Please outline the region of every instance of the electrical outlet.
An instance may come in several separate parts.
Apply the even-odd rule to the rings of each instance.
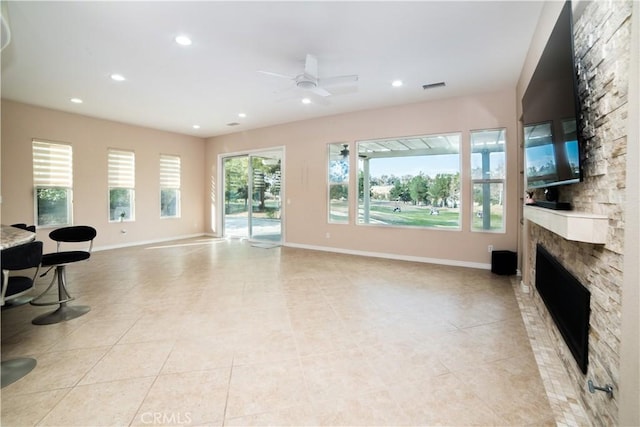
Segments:
[[[487,249],[489,253],[493,252],[494,248],[493,245],[488,245]]]
[[[328,240],[331,236],[329,232],[326,233],[326,237]]]

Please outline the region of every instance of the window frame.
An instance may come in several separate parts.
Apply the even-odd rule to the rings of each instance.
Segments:
[[[179,155],[165,154],[160,153],[159,168],[160,191],[159,195],[160,199],[160,218],[164,219],[181,218],[181,175],[182,171],[181,164],[181,158]],[[163,203],[163,195],[164,191],[173,191],[176,205],[175,211],[174,215],[164,214]],[[169,166],[177,164],[177,168]]]
[[[108,148],[107,163],[107,168],[108,174],[107,178],[108,214],[108,223],[123,222],[135,222],[135,151],[116,148]],[[126,190],[128,195],[129,203],[129,216],[127,217],[124,210],[116,217],[112,218],[112,190]],[[120,171],[112,169],[112,165],[117,163],[130,164],[129,170],[123,169]],[[120,158],[130,157],[130,161],[125,163],[116,161],[118,160],[116,156],[120,156]],[[125,184],[123,185],[113,185],[115,184]],[[113,213],[115,214],[115,208]]]
[[[495,233],[502,234],[506,233],[506,216],[507,176],[507,152],[508,148],[507,127],[495,127],[497,128],[477,129],[469,131],[469,164],[471,191],[471,206],[470,231],[482,233]],[[502,135],[503,147],[503,173],[501,178],[491,177],[491,172],[490,159],[488,173],[490,174],[488,178],[473,178],[473,155],[479,153],[474,151],[473,140],[474,133],[491,132],[499,131]],[[478,214],[475,210],[475,185],[485,185],[489,187],[489,192],[491,192],[490,186],[494,184],[498,184],[502,185],[502,222],[500,228],[491,229],[491,206],[481,206],[482,212],[481,218],[483,218],[483,228],[479,228],[474,226],[474,221]],[[483,193],[483,203],[488,200],[490,204],[491,193],[486,198]],[[487,209],[490,213],[488,219],[485,215]],[[488,222],[489,228],[484,227]]]
[[[40,228],[54,228],[73,225],[73,147],[71,143],[56,142],[38,139],[32,139],[32,165],[33,171],[32,175],[33,191],[34,215],[34,224]],[[40,200],[39,195],[40,191],[46,189],[61,189],[65,190],[66,198],[66,222],[40,223]],[[43,150],[49,151],[49,155],[45,156],[41,159],[36,153]],[[51,163],[52,156],[59,159],[55,162],[58,166]],[[47,161],[44,168],[38,167],[39,163]],[[52,151],[58,151],[58,155],[52,154]],[[66,166],[65,170],[61,170],[61,166]],[[58,172],[53,171],[58,168]]]
[[[349,195],[350,193],[350,184],[351,164],[350,143],[347,142],[327,143],[327,170],[326,174],[327,180],[327,222],[330,224],[350,224],[351,204]],[[332,207],[332,189],[340,186],[346,186],[346,215],[343,220],[334,219],[332,215],[334,211]],[[341,181],[333,181],[332,176],[333,162],[338,162],[342,164],[343,172]],[[336,159],[336,150],[338,155],[342,155],[343,159]],[[341,153],[346,149],[346,156]]]
[[[464,198],[462,181],[463,175],[463,131],[449,131],[411,136],[361,140],[355,142],[358,155],[357,182],[357,210],[356,225],[375,227],[391,227],[430,230],[455,231],[462,231]],[[377,178],[387,177],[386,187],[394,187],[387,190],[388,194],[379,194],[373,198],[374,189],[371,187],[370,160],[390,158],[403,159],[415,159],[434,156],[456,156],[449,171],[444,167],[440,170],[432,166],[415,174],[391,175],[384,174]],[[417,200],[408,192],[410,181],[419,176],[425,178],[426,182],[415,182],[411,185],[429,185],[442,178],[454,177],[448,182],[455,190],[444,198],[437,198],[427,193],[421,194],[429,199]],[[384,208],[394,215],[398,212],[404,217],[403,221],[411,221],[407,224],[388,222],[382,222],[378,219],[371,219],[373,199],[381,199],[390,203]],[[405,206],[415,212],[408,215],[404,213]],[[369,189],[369,197],[365,197],[364,192]],[[392,184],[387,180],[399,178]],[[402,191],[397,198],[392,195]],[[455,225],[450,225],[446,222],[455,222]],[[436,203],[445,203],[444,207]],[[450,211],[455,215],[446,215]],[[369,176],[368,183],[364,177]]]

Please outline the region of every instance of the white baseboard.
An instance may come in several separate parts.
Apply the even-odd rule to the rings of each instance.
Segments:
[[[150,244],[155,244],[165,242],[198,237],[206,236],[206,233],[198,233],[194,234],[169,237],[167,238],[155,239],[142,241],[130,242],[122,244],[111,245],[103,246],[94,246],[92,251],[98,251],[116,249],[130,247],[140,246]]]
[[[435,264],[473,268],[489,270],[491,269],[491,264],[479,263],[456,260],[422,257],[389,253],[374,252],[354,250],[340,248],[319,246],[293,243],[283,243],[283,246],[297,248],[347,254],[354,255],[373,257],[399,260]]]

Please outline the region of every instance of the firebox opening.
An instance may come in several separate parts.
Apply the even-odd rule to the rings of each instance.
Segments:
[[[550,314],[574,357],[583,374],[587,374],[588,358],[588,345],[590,306],[590,292],[540,244],[538,244],[536,254],[536,264],[535,285]]]

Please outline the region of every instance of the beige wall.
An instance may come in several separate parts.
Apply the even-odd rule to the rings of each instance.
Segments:
[[[170,239],[186,236],[203,234],[204,228],[204,163],[203,159],[204,145],[203,139],[108,121],[2,100],[1,166],[2,188],[1,220],[3,224],[21,222],[34,223],[31,140],[35,138],[52,141],[70,143],[73,147],[74,199],[74,223],[92,225],[98,230],[98,236],[95,243],[97,249]],[[108,223],[107,152],[108,147],[135,150],[136,160],[136,220],[132,222]],[[178,219],[159,219],[159,157],[160,153],[180,155],[182,164],[182,217]],[[49,230],[40,227],[37,237],[45,242],[45,250],[55,250],[47,236]]]
[[[395,257],[485,267],[491,265],[487,245],[494,245],[495,249],[516,250],[518,197],[517,192],[518,174],[516,165],[517,153],[515,90],[505,90],[500,92],[331,116],[216,137],[206,140],[206,168],[212,181],[217,180],[217,162],[220,154],[282,146],[285,150],[285,207],[284,216],[286,244],[336,250],[390,255]],[[363,139],[431,134],[462,131],[462,173],[463,189],[462,230],[459,231],[355,225],[355,201],[352,196],[350,225],[327,224],[327,144],[337,142],[353,142]],[[507,210],[506,233],[482,233],[470,231],[471,211],[471,189],[469,181],[469,130],[507,127],[508,146],[507,151]],[[207,202],[207,231],[215,234],[216,215],[212,213],[211,204]],[[356,183],[356,157],[351,155],[351,182]]]

